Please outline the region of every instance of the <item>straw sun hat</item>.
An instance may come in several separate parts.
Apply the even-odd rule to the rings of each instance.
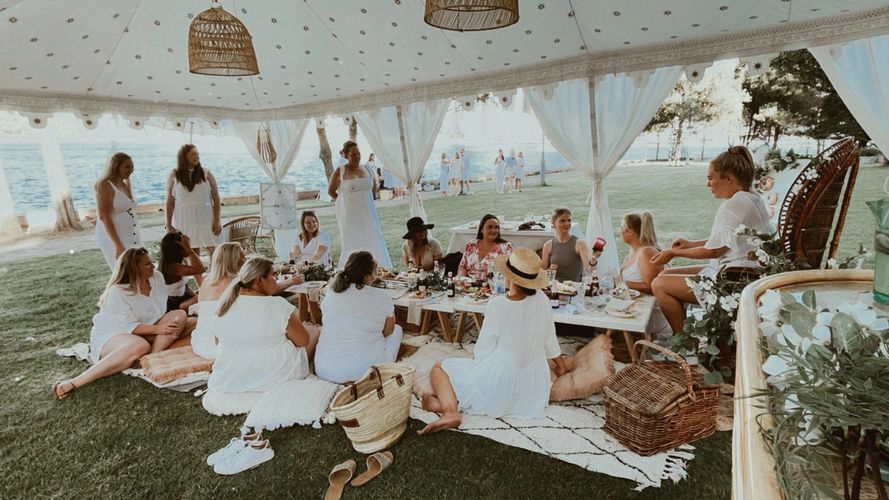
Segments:
[[[533,251],[527,248],[516,248],[512,253],[507,256],[500,256],[495,258],[495,266],[497,270],[512,282],[520,286],[531,289],[542,289],[549,285],[547,275],[541,268],[541,261],[539,256]]]

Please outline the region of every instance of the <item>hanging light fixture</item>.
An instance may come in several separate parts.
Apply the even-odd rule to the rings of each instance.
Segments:
[[[218,1],[214,0],[213,7],[197,15],[192,22],[189,29],[188,42],[189,69],[190,73],[217,76],[247,76],[259,74],[258,65],[250,34],[241,21],[218,5]]]
[[[518,0],[426,0],[425,7],[424,22],[430,26],[453,31],[481,31],[507,27],[519,21]]]

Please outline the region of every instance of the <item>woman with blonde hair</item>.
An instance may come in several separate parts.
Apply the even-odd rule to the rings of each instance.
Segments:
[[[309,373],[309,363],[313,357],[318,331],[309,332],[299,319],[294,306],[281,297],[274,296],[277,286],[272,260],[256,256],[245,261],[236,278],[232,279],[220,298],[216,311],[217,318],[214,323],[214,332],[218,342],[214,369],[208,381],[208,402],[214,405],[213,398],[236,396],[227,403],[237,405],[251,399],[248,393],[261,393],[282,382],[305,378]],[[242,413],[249,410],[249,405],[241,411],[227,411],[224,413]],[[246,395],[240,400],[237,395]],[[205,407],[209,404],[205,398]]]
[[[543,244],[541,263],[544,269],[555,270],[557,281],[570,281],[581,282],[584,272],[590,272],[597,263],[601,251],[593,252],[590,246],[585,240],[578,238],[570,233],[572,225],[571,211],[566,208],[557,208],[552,211],[551,222],[555,236]]]
[[[90,358],[94,365],[75,378],[55,383],[53,387],[54,396],[60,400],[76,389],[96,380],[122,371],[130,367],[145,354],[162,351],[171,345],[182,333],[186,324],[186,313],[181,310],[166,312],[167,294],[163,277],[155,268],[146,250],[142,247],[126,249],[119,258],[113,274],[98,302],[100,310],[93,318],[93,325],[90,335]]]
[[[644,293],[652,294],[651,284],[654,280],[664,269],[664,265],[651,263],[651,258],[661,250],[658,246],[654,223],[652,214],[647,211],[630,213],[624,216],[620,228],[620,234],[622,241],[630,247],[630,251],[620,269],[621,275],[628,288]],[[672,330],[656,304],[645,331],[652,334],[671,334]]]
[[[97,206],[96,237],[100,249],[110,269],[114,270],[118,257],[128,248],[141,246],[141,231],[135,213],[138,204],[133,194],[131,178],[134,168],[132,159],[127,153],[117,152],[111,156],[94,187]]]
[[[198,293],[198,316],[197,325],[191,336],[191,346],[193,351],[200,356],[209,359],[216,359],[216,339],[214,331],[214,326],[219,299],[232,280],[236,276],[247,259],[239,242],[226,242],[216,248],[213,257],[210,275],[202,284]]]
[[[707,185],[714,197],[725,200],[718,208],[709,238],[705,240],[690,241],[681,238],[674,241],[671,248],[660,251],[650,259],[654,265],[665,265],[675,257],[690,259],[709,259],[708,265],[686,266],[665,270],[652,282],[652,290],[674,333],[682,330],[685,317],[685,303],[700,303],[694,292],[686,283],[686,277],[697,275],[715,277],[720,269],[727,267],[756,267],[758,263],[748,257],[749,252],[756,249],[737,230],[743,226],[760,233],[770,232],[768,211],[761,197],[751,191],[755,173],[755,167],[749,150],[743,146],[732,146],[711,161],[707,173]]]

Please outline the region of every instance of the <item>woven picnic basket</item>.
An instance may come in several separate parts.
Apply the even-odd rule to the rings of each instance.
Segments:
[[[717,411],[720,395],[720,385],[705,385],[701,374],[693,374],[684,359],[671,351],[641,339],[635,343],[634,348],[636,361],[615,374],[604,389],[606,417],[604,429],[626,447],[640,455],[647,456],[662,452],[707,436],[715,431]],[[653,348],[678,361],[666,361],[642,360],[642,354],[638,351],[643,347]]]
[[[406,429],[410,410],[411,397],[415,374],[415,369],[409,365],[398,363],[385,363],[372,366],[362,378],[340,390],[334,397],[331,403],[331,408],[352,443],[354,449],[361,453],[369,454],[388,448],[400,438]]]

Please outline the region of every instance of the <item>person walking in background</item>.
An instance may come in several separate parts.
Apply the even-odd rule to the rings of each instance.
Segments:
[[[374,200],[375,185],[373,172],[369,168],[360,164],[360,151],[356,142],[348,141],[343,146],[349,161],[345,166],[336,169],[329,179],[328,193],[335,202],[337,223],[341,238],[341,251],[338,268],[342,269],[351,253],[361,250],[370,251],[381,266],[391,269],[392,265],[386,244],[382,234],[381,227]]]
[[[471,194],[470,183],[470,165],[468,161],[465,157],[465,151],[462,147],[460,151],[461,167],[461,179],[460,186],[461,194]]]
[[[141,231],[135,213],[138,204],[133,194],[130,178],[134,170],[134,165],[131,157],[124,152],[117,152],[111,156],[94,187],[97,204],[98,219],[96,223],[96,240],[110,269],[114,270],[119,256],[128,248],[141,246]]]
[[[448,195],[449,180],[450,166],[451,162],[446,152],[443,152],[441,156],[439,179],[439,188],[441,192],[444,196]]]
[[[517,161],[515,149],[511,149],[509,155],[506,159],[506,183],[509,192],[515,191],[518,189],[516,184],[517,172],[517,167],[516,169]]]
[[[456,151],[450,168],[450,185],[449,194],[460,194],[457,192],[462,191],[461,187],[462,169],[462,160],[460,155],[460,151]]]
[[[494,161],[495,169],[495,191],[498,193],[502,193],[504,184],[506,169],[506,165],[504,157],[503,150],[499,149]]]
[[[177,157],[177,166],[169,175],[166,187],[167,196],[166,205],[166,229],[168,233],[178,231],[187,236],[196,253],[200,252],[200,247],[205,247],[212,258],[212,252],[221,242],[221,234],[222,228],[220,220],[221,203],[215,177],[201,166],[198,149],[193,144],[185,144],[179,150]]]
[[[525,160],[522,152],[520,150],[517,155],[515,171],[516,171],[515,185],[518,192],[522,192],[522,185],[524,181],[525,177]]]

